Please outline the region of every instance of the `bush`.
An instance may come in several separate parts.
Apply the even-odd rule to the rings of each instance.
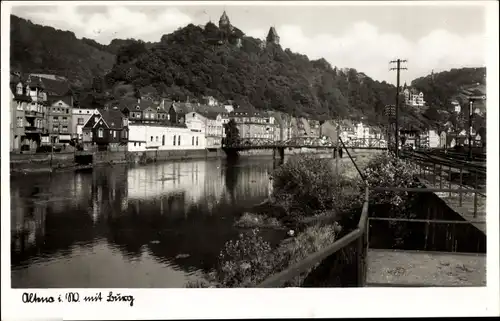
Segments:
[[[418,182],[414,179],[417,169],[415,165],[405,160],[395,157],[390,153],[384,153],[376,157],[370,161],[364,171],[364,175],[368,182],[370,187],[397,187],[401,188],[418,187]],[[399,192],[394,192],[390,191],[384,192],[379,192],[370,190],[370,203],[371,215],[378,216],[396,218],[416,218],[416,212],[414,208],[417,198],[417,193]],[[395,245],[400,245],[405,237],[410,233],[411,229],[407,228],[407,223],[394,221],[390,221],[389,226],[393,230],[395,241]],[[359,187],[364,190],[364,185]]]
[[[272,201],[284,208],[289,215],[309,216],[317,214],[318,211],[324,211],[338,208],[342,201],[342,195],[343,189],[350,185],[350,182],[340,175],[336,175],[334,168],[328,159],[322,159],[309,155],[298,155],[291,158],[274,172],[272,176],[273,180],[273,186]]]
[[[253,213],[245,212],[235,224],[236,227],[246,228],[251,227],[257,227],[264,228],[262,227],[275,228],[282,228],[283,226],[277,218],[273,217],[268,217],[264,215],[255,214]]]
[[[219,265],[215,274],[216,282],[220,284],[224,287],[242,287],[253,286],[264,280],[267,276],[273,274],[277,262],[274,257],[270,244],[263,239],[258,233],[259,229],[254,229],[250,231],[239,235],[239,239],[235,241],[228,241],[219,256]]]
[[[285,240],[278,248],[274,249],[259,234],[259,230],[255,229],[239,235],[239,239],[235,241],[228,241],[220,254],[218,266],[213,273],[206,275],[207,280],[193,282],[189,282],[187,286],[192,288],[223,287],[254,287],[270,276],[279,272],[300,261],[309,255],[318,251],[332,244],[335,240],[337,229],[335,225],[329,226],[312,226],[292,239]],[[308,271],[287,283],[286,286],[299,286],[310,271]]]

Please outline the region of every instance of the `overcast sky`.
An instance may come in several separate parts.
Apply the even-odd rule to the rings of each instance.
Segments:
[[[396,74],[389,71],[389,61],[395,58],[407,59],[407,71],[402,72],[401,79],[408,82],[415,78],[434,72],[467,66],[474,67],[485,65],[484,48],[486,29],[485,8],[479,5],[414,6],[389,6],[329,5],[325,3],[320,5],[287,5],[261,6],[246,4],[237,6],[232,3],[225,5],[175,5],[135,6],[131,5],[83,6],[68,5],[38,6],[32,1],[28,6],[15,6],[11,13],[36,23],[74,32],[78,38],[87,37],[107,45],[113,38],[134,38],[149,41],[159,41],[162,35],[191,23],[203,25],[210,20],[216,23],[225,8],[232,24],[250,36],[264,39],[270,26],[275,26],[281,39],[282,47],[307,55],[312,59],[323,57],[334,66],[354,68],[377,80],[395,83]]]

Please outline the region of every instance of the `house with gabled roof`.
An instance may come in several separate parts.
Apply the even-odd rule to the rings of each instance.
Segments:
[[[92,145],[97,146],[99,150],[107,150],[111,147],[126,144],[128,137],[128,120],[119,110],[115,109],[111,110],[103,110],[89,118],[82,129],[84,146]]]

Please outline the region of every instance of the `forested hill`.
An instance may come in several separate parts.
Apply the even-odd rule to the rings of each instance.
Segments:
[[[479,68],[469,68],[451,69],[451,70],[432,74],[412,80],[411,86],[424,93],[427,102],[429,106],[443,110],[450,110],[451,106],[451,101],[457,97],[462,89],[468,87],[476,85],[486,85],[486,67],[481,67]]]
[[[423,92],[428,108],[424,115],[428,123],[433,125],[433,127],[439,127],[449,121],[457,128],[462,129],[468,127],[468,117],[465,117],[467,105],[466,98],[462,93],[463,89],[475,91],[475,88],[485,88],[486,82],[486,67],[478,68],[463,68],[431,74],[424,77],[418,78],[412,81],[411,86],[419,91]],[[473,127],[477,130],[486,127],[486,119],[485,114],[473,116]],[[461,114],[455,113],[452,101],[458,102],[463,109]],[[477,102],[476,106],[481,106],[485,107],[484,103]]]
[[[151,46],[138,42],[122,48],[117,54],[117,62],[103,82],[105,91],[118,85],[129,84],[138,89],[149,88],[153,95],[166,96],[181,100],[199,98],[205,95],[211,95],[220,100],[232,100],[242,107],[262,109],[273,109],[320,119],[324,118],[343,117],[356,119],[364,116],[366,120],[374,123],[384,121],[383,110],[385,105],[393,102],[395,94],[395,87],[386,83],[380,83],[353,69],[341,70],[334,68],[324,59],[310,60],[305,56],[283,49],[278,45],[270,44],[264,47],[260,40],[245,36],[238,29],[236,34],[225,38],[217,26],[209,22],[205,27],[189,25],[161,38],[159,43]],[[238,37],[241,42],[238,46]]]
[[[362,117],[370,123],[387,123],[383,111],[385,105],[394,103],[395,87],[384,82],[374,81],[366,75],[353,69],[332,67],[325,59],[311,60],[305,56],[273,44],[265,45],[260,40],[246,36],[236,27],[229,36],[212,23],[201,26],[189,25],[170,34],[161,36],[158,43],[147,43],[131,39],[123,40],[115,39],[108,45],[102,45],[90,39],[77,39],[73,33],[35,24],[11,15],[11,68],[24,72],[52,73],[67,77],[73,82],[76,101],[83,106],[97,107],[108,101],[130,93],[183,100],[195,100],[210,94],[221,101],[232,100],[241,107],[280,110],[294,115],[320,119],[342,117],[356,120]]]
[[[71,80],[73,84],[80,85],[86,85],[91,84],[93,78],[97,76],[101,76],[108,72],[112,68],[115,61],[113,54],[108,51],[104,51],[92,46],[77,38],[73,32],[57,30],[51,27],[34,24],[27,20],[11,15],[11,30],[10,63],[11,69],[21,72],[46,73],[64,76]]]

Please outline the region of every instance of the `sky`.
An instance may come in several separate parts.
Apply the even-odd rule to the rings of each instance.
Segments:
[[[340,68],[354,68],[376,80],[396,83],[396,73],[390,70],[390,61],[398,58],[408,60],[403,66],[408,69],[401,72],[401,81],[410,83],[413,79],[435,72],[463,67],[485,66],[486,16],[485,7],[480,4],[444,5],[437,6],[427,3],[416,5],[332,5],[325,2],[318,5],[291,3],[279,5],[259,5],[250,3],[236,5],[232,2],[225,5],[212,5],[208,2],[194,5],[163,4],[159,5],[141,5],[119,4],[80,6],[64,4],[44,6],[31,3],[27,6],[16,6],[11,9],[13,14],[36,23],[74,32],[78,38],[85,37],[107,45],[114,38],[132,38],[158,42],[162,36],[188,24],[204,25],[209,21],[217,23],[224,9],[229,16],[231,24],[239,28],[248,36],[264,39],[270,27],[274,26],[279,34],[282,47],[306,55],[311,59],[325,58],[331,65]]]

